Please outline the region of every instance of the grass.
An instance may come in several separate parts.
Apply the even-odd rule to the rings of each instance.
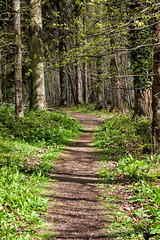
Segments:
[[[0,113],[0,183],[0,239],[26,239],[41,239],[41,237],[36,234],[38,228],[43,226],[42,218],[40,216],[45,213],[48,205],[46,198],[40,194],[44,191],[46,185],[49,180],[49,176],[54,167],[54,160],[62,147],[67,143],[68,139],[72,138],[79,133],[81,127],[76,121],[71,119],[65,114],[61,114],[57,112],[52,113],[47,111],[40,111],[30,112],[26,111],[24,119],[17,118],[14,114],[14,108],[12,107],[0,106]]]
[[[39,195],[39,192],[42,188],[42,183],[44,183],[44,178],[39,174],[33,174],[29,176],[27,174],[21,173],[17,168],[13,168],[5,166],[0,171],[1,178],[0,185],[1,193],[0,202],[1,210],[0,212],[1,230],[0,236],[2,240],[4,238],[9,239],[25,239],[29,239],[30,233],[34,233],[34,226],[41,223],[41,218],[39,217],[46,209],[47,205],[47,201]]]
[[[66,107],[64,108],[71,111],[73,111],[87,113],[91,113],[89,114],[93,113],[97,113],[100,111],[95,110],[95,106],[96,107],[94,104],[90,104],[82,103],[75,106],[76,105],[74,105]]]
[[[151,133],[150,129],[151,122],[143,118],[139,118],[135,121],[132,120],[130,115],[117,115],[113,116],[108,114],[108,117],[102,124],[99,131],[96,136],[96,147],[103,149],[100,153],[102,157],[102,161],[101,168],[99,172],[101,179],[101,181],[106,189],[105,199],[106,197],[106,204],[110,203],[112,206],[114,217],[111,218],[110,231],[110,236],[119,239],[160,239],[160,232],[159,228],[160,224],[160,191],[159,187],[160,179],[160,157],[159,153],[153,154],[152,152]]]

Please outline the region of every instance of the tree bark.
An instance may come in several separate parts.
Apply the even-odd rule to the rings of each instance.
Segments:
[[[65,73],[63,60],[64,56],[65,41],[64,40],[65,37],[64,32],[64,21],[63,12],[64,2],[61,0],[62,1],[58,1],[60,0],[56,1],[56,5],[58,14],[58,23],[59,41],[59,71],[60,85],[61,97],[60,101],[60,105],[66,106],[67,104],[66,88]]]
[[[87,105],[88,103],[88,83],[87,68],[87,64],[86,60],[83,64],[83,82],[84,88],[83,86],[84,90],[84,101]]]
[[[88,77],[87,66],[87,62],[85,58],[83,65],[83,83],[84,95],[83,93],[84,99],[84,101],[87,105],[88,103]],[[86,5],[87,1],[85,0],[82,2],[84,3],[84,7],[83,20],[83,30],[85,37],[85,42],[87,41],[86,30],[86,19],[87,9]]]
[[[78,60],[77,58],[75,67],[76,77],[76,104],[79,104],[83,102],[82,86],[82,81],[81,66],[81,62],[79,58]]]
[[[111,80],[112,94],[111,107],[110,111],[111,111],[115,108],[117,108],[122,114],[124,111],[124,104],[122,92],[121,85],[121,80],[117,77],[116,79],[116,77]],[[117,55],[111,60],[111,70],[113,77],[116,73],[116,75],[120,75],[120,57],[121,56]]]
[[[101,74],[102,76],[102,61],[103,61],[101,57],[97,57],[97,98],[96,109],[101,110],[99,109],[103,109],[105,108],[104,97],[104,84]]]
[[[71,91],[70,102],[72,102],[72,98],[75,105],[76,103],[76,99],[74,85],[72,80],[71,71],[71,70],[68,66],[68,77],[71,88]]]
[[[76,93],[76,104],[84,103],[83,102],[83,97],[82,88],[83,90],[82,80],[81,65],[81,61],[79,57],[79,53],[77,52],[77,55],[75,61],[75,77]],[[80,19],[81,9],[78,3],[75,3],[75,19],[76,17],[75,26],[75,43],[77,51],[80,51],[79,50],[80,44],[79,40],[80,28],[79,23],[78,23]]]
[[[158,140],[160,136],[160,24],[157,24],[157,25],[154,31],[154,37],[156,45],[154,48],[154,77],[152,89],[152,103],[153,117],[152,126],[153,132],[153,136]],[[160,20],[160,17],[159,18]]]
[[[2,102],[2,59],[1,50],[0,53],[0,105]]]
[[[147,107],[146,100],[144,96],[146,95],[145,92],[145,90],[143,89],[136,89],[136,87],[134,93],[135,95],[135,104],[134,117],[135,115],[142,116],[146,116],[147,114]],[[136,86],[136,84],[134,85]]]
[[[18,0],[13,0],[13,9],[15,13],[14,18],[14,24],[15,42],[14,60],[15,76],[15,114],[22,118],[24,117],[23,104],[23,99],[22,74],[22,62],[21,43],[21,35],[20,16],[20,1]]]
[[[41,35],[42,33],[42,19],[41,4],[42,6],[41,0],[30,0],[30,18],[31,16],[30,23],[31,34],[30,39],[30,50],[31,70],[31,87],[30,104],[30,108],[35,109],[44,109],[45,107],[45,87],[44,72],[43,51],[43,47]]]
[[[150,56],[151,56],[149,48],[141,47],[130,52],[132,66],[134,77],[134,82],[133,80],[134,86],[134,96],[135,100],[134,109],[134,114],[133,118],[135,115],[142,116],[147,116],[148,110],[147,108],[148,104],[147,99],[143,98],[146,94],[146,88],[148,87],[148,83],[150,80],[146,73],[146,67],[148,72],[151,70],[149,64],[147,67],[146,63],[150,61]],[[142,30],[134,29],[134,28],[133,21],[130,27],[131,28],[129,32],[130,36],[130,40],[132,48],[136,48],[138,43],[140,46],[144,40],[145,42],[145,38],[147,39]],[[140,4],[138,3],[134,3],[133,5],[133,9],[136,8],[136,4]],[[137,76],[135,76],[139,74],[146,75],[145,77]],[[145,60],[146,64],[143,63]]]

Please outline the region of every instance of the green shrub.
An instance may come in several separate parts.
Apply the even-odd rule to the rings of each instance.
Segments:
[[[18,118],[15,115],[13,106],[1,106],[0,109],[0,194],[0,239],[24,240],[37,239],[36,230],[41,224],[42,219],[40,215],[45,213],[47,205],[46,199],[40,196],[39,190],[44,190],[45,186],[45,181],[54,167],[54,160],[60,148],[66,142],[68,138],[71,138],[77,134],[81,127],[79,123],[65,115],[58,112],[40,111],[25,111],[25,115],[23,119]]]
[[[160,222],[160,191],[159,187],[160,169],[159,171],[160,159],[159,154],[155,155],[151,155],[151,122],[143,118],[139,118],[135,121],[133,121],[130,115],[121,115],[119,116],[114,116],[105,120],[101,125],[100,130],[96,136],[96,146],[103,149],[102,153],[103,155],[103,164],[99,172],[103,182],[110,184],[119,192],[119,185],[126,186],[126,191],[129,195],[133,195],[133,198],[128,199],[132,205],[132,211],[129,217],[123,210],[119,210],[115,215],[119,220],[111,222],[110,226],[111,232],[111,236],[119,237],[115,239],[160,239],[160,232],[159,228]],[[121,193],[118,194],[121,198]]]
[[[119,156],[131,153],[132,154],[138,154],[144,152],[150,152],[151,150],[151,137],[150,128],[151,122],[147,120],[144,118],[139,118],[136,122],[132,121],[132,117],[131,115],[127,115],[123,114],[125,115],[118,115],[111,117],[113,118],[108,118],[103,122],[97,135],[96,136],[96,146],[99,148],[105,149],[106,150],[106,154],[111,154],[114,152],[115,157],[119,158]]]
[[[10,137],[18,138],[30,143],[37,143],[45,145],[57,145],[65,143],[66,139],[72,137],[80,130],[80,126],[77,121],[69,118],[66,114],[62,114],[57,112],[51,112],[43,110],[41,111],[25,111],[25,115],[24,119],[22,119],[15,117],[14,110],[12,106],[8,107],[9,106],[0,106],[0,127],[1,135],[5,137],[7,136]]]

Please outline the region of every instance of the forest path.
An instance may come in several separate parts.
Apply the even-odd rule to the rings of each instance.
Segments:
[[[104,211],[104,207],[100,201],[103,197],[103,189],[99,187],[98,183],[99,179],[96,173],[99,167],[99,158],[98,154],[96,155],[97,150],[92,148],[92,140],[100,121],[98,117],[92,114],[86,114],[78,112],[69,113],[77,119],[85,128],[82,134],[63,150],[55,164],[55,171],[51,174],[58,181],[51,182],[50,186],[45,195],[50,199],[49,210],[47,211],[46,220],[47,227],[45,239],[55,239],[59,240],[66,239],[78,239],[76,240],[84,239],[107,239],[107,233],[104,229],[108,224],[107,220],[105,220],[106,215]]]

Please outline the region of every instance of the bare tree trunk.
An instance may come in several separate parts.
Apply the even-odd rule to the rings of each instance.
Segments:
[[[81,66],[81,62],[79,58],[76,62],[75,68],[76,76],[76,104],[79,104],[83,102],[82,86],[82,81]]]
[[[129,108],[133,109],[134,107],[134,94],[133,81],[133,77],[129,76],[125,76],[124,79],[124,83],[123,81],[125,88],[123,92],[125,101],[128,105]],[[121,55],[122,61],[122,65],[126,67],[123,67],[122,69],[122,73],[120,74],[125,75],[130,75],[132,74],[131,69],[131,62],[129,58],[127,53],[122,53],[122,57]]]
[[[76,99],[75,92],[76,92],[74,88],[74,86],[71,75],[71,71],[69,67],[68,68],[68,77],[71,89],[71,90],[70,102],[72,102],[72,98],[75,105],[76,103]]]
[[[146,116],[148,111],[147,107],[148,103],[144,97],[146,94],[146,90],[145,90],[148,85],[148,81],[149,79],[145,71],[144,72],[144,68],[148,68],[147,71],[150,71],[150,66],[145,66],[142,61],[147,62],[145,63],[149,62],[149,57],[150,55],[149,48],[147,49],[142,47],[138,49],[137,50],[136,47],[137,43],[141,44],[142,38],[145,42],[145,38],[144,36],[142,37],[142,30],[136,30],[134,29],[134,25],[131,24],[129,34],[130,32],[130,40],[132,48],[135,48],[135,49],[131,51],[130,55],[131,57],[131,61],[133,69],[134,79],[133,84],[134,82],[134,103],[135,101],[134,108],[134,113],[133,118],[135,115],[142,116]],[[139,2],[135,2],[132,6],[134,10],[139,4]],[[145,78],[139,77],[141,76],[135,76],[140,73],[139,72],[142,74],[146,74]]]
[[[64,34],[62,30],[59,30],[59,54],[60,62],[59,60],[60,66],[59,71],[60,83],[61,97],[60,101],[60,105],[66,106],[67,104],[66,88],[65,74],[63,62],[64,46],[64,38],[63,40]]]
[[[97,57],[97,100],[96,109],[101,110],[99,109],[103,109],[105,108],[104,97],[104,82],[101,75],[102,75],[102,61],[103,61],[101,57]]]
[[[88,103],[88,83],[87,68],[87,64],[86,60],[83,64],[83,77],[84,91],[84,101],[87,105]]]
[[[156,29],[155,27],[154,33],[155,43],[157,44],[154,48],[154,79],[152,89],[152,100],[153,118],[152,126],[153,128],[153,136],[158,140],[160,136],[160,24],[157,24]]]
[[[117,87],[118,87],[117,89],[117,93],[118,105],[117,105],[120,112],[123,113],[124,111],[124,104],[122,90],[121,78],[118,78],[117,81]],[[117,70],[117,74],[120,75],[121,73],[121,58],[119,53],[118,52],[116,56],[115,54],[115,61]]]
[[[82,84],[82,80],[81,65],[81,59],[80,61],[79,56],[77,56],[75,67],[76,79],[75,78],[76,86],[76,104],[79,104],[83,102]],[[79,46],[79,39],[78,41],[79,36],[78,38],[79,32],[79,27],[77,23],[76,26],[76,45],[78,50]]]
[[[87,62],[85,58],[83,65],[83,83],[84,95],[83,93],[84,99],[84,101],[87,105],[88,103],[88,77],[87,66]],[[87,9],[86,5],[87,1],[85,0],[84,1],[84,6],[83,21],[83,27],[84,35],[86,35],[86,19]],[[87,37],[85,37],[85,42],[87,41]]]
[[[2,61],[1,50],[0,53],[0,105],[2,102]]]
[[[44,109],[45,107],[45,88],[44,71],[43,52],[43,48],[41,35],[42,31],[42,19],[41,4],[42,6],[41,0],[30,0],[30,12],[31,22],[30,26],[31,30],[30,43],[30,56],[32,73],[31,76],[31,90],[30,103],[30,107],[34,109],[38,108],[39,109]]]
[[[24,117],[23,104],[23,96],[22,77],[22,62],[21,43],[21,35],[20,16],[20,0],[13,0],[13,8],[15,13],[14,18],[14,24],[15,42],[15,50],[14,55],[15,79],[15,114],[22,118]]]
[[[58,15],[58,23],[59,41],[59,62],[60,66],[59,69],[60,87],[61,94],[60,105],[66,106],[67,104],[66,87],[65,75],[63,59],[64,57],[64,52],[65,44],[64,37],[65,39],[64,30],[64,23],[63,8],[65,4],[62,0],[58,0],[57,2],[56,0],[56,4]]]
[[[112,96],[111,107],[110,111],[111,111],[115,108],[117,108],[122,114],[124,111],[124,104],[122,92],[121,86],[121,82],[120,78],[116,78],[116,77],[111,80],[112,92]],[[117,55],[111,60],[111,70],[113,77],[116,74],[120,75],[120,57],[121,56]]]
[[[80,60],[78,52],[77,51],[77,55],[75,61],[75,77],[76,93],[76,104],[79,104],[83,102],[83,94],[82,90],[83,88],[82,81],[81,64],[81,60]],[[79,22],[80,20],[81,8],[77,2],[75,2],[75,19],[76,17],[75,26],[75,40],[76,48],[79,52],[80,43],[79,41],[80,27]]]
[[[134,92],[135,94],[135,107],[134,116],[137,115],[142,116],[146,116],[147,114],[147,110],[148,112],[147,107],[147,99],[143,96],[147,95],[145,94],[146,90],[140,89],[136,89],[136,87]]]
[[[67,105],[67,101],[66,90],[66,84],[65,77],[64,66],[60,66],[60,71],[59,69],[60,73],[59,71],[60,81],[60,85],[61,95],[60,99],[61,97],[60,101],[60,105],[65,106]]]
[[[96,89],[95,83],[93,75],[93,70],[94,66],[93,65],[93,61],[91,61],[90,60],[88,69],[89,71],[89,80],[88,78],[89,82],[88,80],[89,90],[89,101],[93,103],[96,102],[96,93],[95,89]]]

